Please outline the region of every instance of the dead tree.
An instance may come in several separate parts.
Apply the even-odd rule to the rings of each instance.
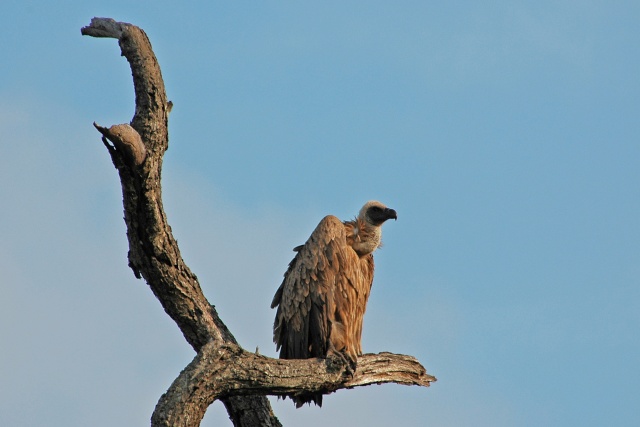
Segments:
[[[121,124],[105,128],[94,123],[120,177],[129,248],[128,257],[130,267],[137,278],[144,278],[168,315],[174,320],[197,355],[179,375],[159,401],[151,418],[151,426],[199,426],[208,406],[216,400],[222,401],[234,426],[282,426],[273,413],[266,395],[282,396],[313,392],[330,393],[339,389],[391,382],[400,384],[426,386],[435,380],[414,357],[389,353],[367,354],[358,359],[357,369],[354,374],[342,359],[278,360],[245,351],[220,319],[214,306],[207,301],[196,278],[182,258],[163,209],[161,194],[161,172],[163,156],[168,146],[167,122],[172,103],[167,99],[159,65],[146,34],[139,27],[107,18],[93,18],[90,25],[81,29],[83,36],[117,38],[123,55],[129,63],[132,71],[135,94],[135,114],[130,124]]]

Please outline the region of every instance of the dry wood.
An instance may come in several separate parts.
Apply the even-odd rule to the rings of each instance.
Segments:
[[[235,339],[219,318],[215,309],[204,296],[197,279],[184,262],[166,219],[161,197],[161,175],[162,159],[168,145],[167,118],[171,105],[167,100],[160,68],[147,36],[140,28],[108,18],[94,18],[89,26],[82,28],[82,34],[97,37],[108,37],[118,39],[122,54],[128,61],[132,70],[136,109],[130,126],[140,135],[146,151],[145,161],[137,168],[131,168],[127,160],[117,148],[109,150],[113,162],[119,173],[122,187],[125,220],[129,245],[129,265],[137,278],[143,277],[167,313],[178,325],[186,339],[196,352],[209,341],[236,343]],[[249,396],[222,399],[235,426],[281,426],[265,396]]]
[[[308,391],[331,392],[338,389],[385,382],[427,386],[434,380],[413,357],[386,353],[366,355],[359,359],[355,374],[351,373],[346,363],[336,359],[282,360],[268,358],[243,351],[203,294],[197,278],[185,264],[167,221],[161,198],[161,173],[163,156],[168,146],[167,122],[171,104],[167,99],[159,66],[146,34],[139,27],[107,18],[94,18],[89,26],[81,29],[83,35],[118,39],[121,50],[131,67],[135,93],[135,113],[130,125],[117,125],[107,129],[97,125],[120,177],[129,250],[129,265],[137,278],[144,278],[166,312],[176,323],[189,343],[198,354],[161,398],[152,417],[152,426],[198,426],[208,406],[217,398],[223,402],[234,426],[281,426],[264,394],[285,395]]]
[[[111,149],[121,152],[120,154],[130,167],[139,166],[143,163],[146,157],[146,149],[139,134],[128,124],[121,124],[112,126],[109,128],[102,127],[94,122],[94,127],[106,138],[113,143],[113,147],[109,146],[107,142],[103,140],[111,152]]]
[[[429,386],[436,378],[427,374],[423,366],[411,356],[388,353],[366,354],[358,358],[358,366],[355,372],[351,374],[347,360],[336,358],[296,360],[274,359],[248,352],[235,345],[217,346],[213,343],[204,346],[191,363],[187,366],[160,400],[154,414],[153,425],[172,427],[179,420],[185,420],[190,416],[197,419],[213,401],[225,396],[252,395],[256,393],[283,396],[294,396],[302,393],[317,392],[330,393],[338,389],[391,382],[406,385]],[[187,426],[198,426],[200,421],[195,421]]]

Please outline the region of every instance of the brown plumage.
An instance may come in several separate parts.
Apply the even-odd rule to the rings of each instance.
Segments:
[[[376,201],[369,201],[363,207],[355,220],[342,222],[336,216],[325,216],[305,244],[294,248],[297,253],[288,268],[271,304],[272,309],[278,306],[274,324],[274,341],[282,359],[303,359],[317,357],[323,358],[332,353],[345,355],[354,366],[358,356],[362,354],[361,343],[362,323],[374,275],[373,251],[381,245],[381,226],[389,218],[397,219],[397,212]],[[312,401],[321,406],[322,393],[293,397],[297,407]]]

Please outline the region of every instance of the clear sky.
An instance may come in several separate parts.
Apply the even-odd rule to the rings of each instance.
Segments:
[[[163,180],[165,209],[186,261],[200,279],[205,293],[244,347],[273,357],[271,299],[294,252],[326,213],[350,219],[367,199],[377,199],[398,210],[399,221],[384,225],[384,247],[376,255],[376,277],[364,325],[364,352],[390,351],[415,355],[439,381],[429,389],[384,385],[339,392],[325,398],[325,407],[294,409],[290,401],[273,401],[274,409],[285,426],[636,426],[640,417],[640,35],[640,2],[610,1],[379,2],[115,1],[4,1],[0,7],[0,205],[0,426],[146,426],[157,400],[194,354],[143,281],[135,280],[126,263],[127,248],[118,176],[91,122],[108,125],[130,121],[134,110],[130,70],[115,40],[82,37],[79,30],[97,15],[141,25],[153,43],[174,108],[170,116],[170,148],[165,157]],[[221,404],[213,404],[202,425],[231,425]]]

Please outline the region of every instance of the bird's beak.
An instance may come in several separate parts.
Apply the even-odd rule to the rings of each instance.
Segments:
[[[385,215],[387,219],[391,219],[392,218],[397,221],[397,214],[395,210],[390,208],[386,208],[385,211]]]

